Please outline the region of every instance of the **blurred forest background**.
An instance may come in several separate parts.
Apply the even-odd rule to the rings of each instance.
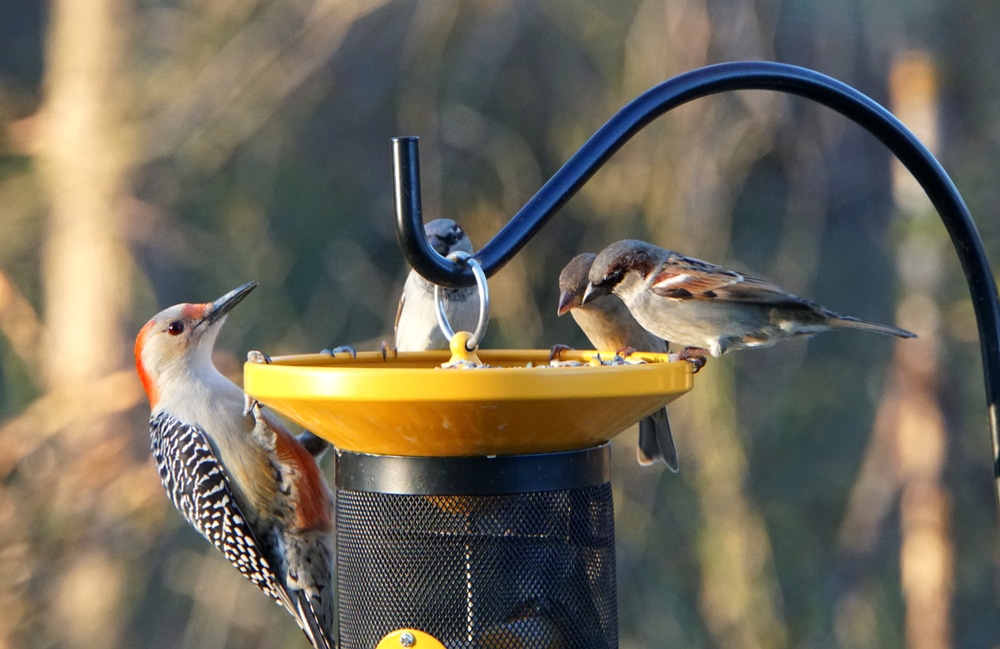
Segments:
[[[405,272],[392,227],[390,137],[420,136],[425,213],[457,219],[481,246],[601,124],[635,95],[673,75],[715,62],[761,58],[808,66],[847,82],[890,108],[939,156],[975,214],[993,264],[1000,264],[1000,39],[1000,5],[982,0],[865,1],[859,0],[512,0],[0,0],[0,647],[147,648],[305,647],[305,640],[289,617],[252,588],[172,511],[149,458],[146,401],[133,372],[132,337],[153,313],[176,302],[207,301],[252,278],[262,285],[232,316],[219,342],[217,362],[238,381],[247,349],[291,354],[388,337]],[[617,439],[614,446],[622,649],[664,647],[977,649],[1000,646],[1000,555],[981,369],[973,313],[956,256],[928,200],[874,138],[827,109],[778,93],[742,92],[702,99],[670,113],[637,135],[491,283],[494,311],[488,347],[586,346],[569,318],[555,318],[557,271],[575,253],[632,236],[769,278],[838,311],[909,328],[921,337],[904,343],[860,333],[840,333],[712,361],[670,411],[683,467],[679,475],[634,464],[634,430]]]

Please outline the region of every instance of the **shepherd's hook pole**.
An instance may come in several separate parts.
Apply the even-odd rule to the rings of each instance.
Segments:
[[[878,138],[915,177],[940,215],[958,255],[969,286],[980,338],[993,457],[995,495],[1000,507],[1000,298],[979,234],[967,206],[944,169],[920,141],[886,109],[854,88],[813,70],[772,62],[734,62],[705,67],[674,77],[641,94],[603,125],[485,246],[474,255],[488,278],[507,263],[622,145],[646,125],[669,110],[694,99],[726,91],[757,89],[779,91],[798,95],[824,105],[848,117]],[[404,256],[412,267],[430,281],[452,287],[471,286],[475,280],[468,266],[440,257],[424,238],[420,199],[417,137],[394,138],[393,149],[397,234]]]

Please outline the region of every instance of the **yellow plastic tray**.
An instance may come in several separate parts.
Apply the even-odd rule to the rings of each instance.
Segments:
[[[635,353],[648,363],[616,366],[536,367],[549,364],[549,350],[479,350],[478,357],[487,367],[472,369],[440,369],[452,357],[449,352],[401,352],[384,360],[380,352],[360,352],[355,359],[344,353],[335,358],[322,354],[275,357],[271,364],[247,363],[244,367],[244,388],[251,396],[342,449],[373,454],[417,456],[496,455],[553,452],[586,448],[602,443],[692,388],[694,375],[688,362],[669,361],[665,354]],[[560,359],[589,362],[596,351],[563,351]],[[601,352],[603,358],[614,354]]]

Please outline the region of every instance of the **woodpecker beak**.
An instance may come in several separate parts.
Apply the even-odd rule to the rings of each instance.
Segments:
[[[217,321],[225,315],[247,296],[258,284],[255,280],[244,284],[231,291],[212,302],[198,324],[211,324]]]
[[[592,283],[588,283],[588,284],[581,301],[581,305],[586,304],[602,296],[610,294],[610,292],[605,286],[597,286]]]
[[[581,296],[573,294],[568,291],[563,291],[560,295],[557,312],[557,316],[562,316],[574,308],[581,306],[583,302]]]

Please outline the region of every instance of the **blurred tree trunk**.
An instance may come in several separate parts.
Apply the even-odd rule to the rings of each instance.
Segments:
[[[118,234],[124,182],[122,146],[122,26],[116,18],[125,0],[56,0],[52,4],[45,84],[44,127],[39,161],[51,200],[44,258],[45,318],[48,331],[45,358],[45,380],[50,390],[71,387],[93,380],[121,367],[125,345],[121,322],[128,306],[130,263],[126,247]]]
[[[692,407],[701,413],[713,413],[709,424],[688,437],[688,445],[696,462],[693,471],[703,523],[698,538],[698,551],[702,573],[700,600],[702,613],[717,647],[778,649],[788,646],[788,631],[782,612],[782,596],[775,569],[770,538],[762,516],[745,490],[748,468],[747,456],[738,436],[737,414],[731,402],[735,393],[733,368],[716,360],[701,373],[698,389],[686,398],[693,399]]]
[[[954,550],[950,530],[950,496],[941,479],[947,451],[946,430],[938,392],[939,361],[942,317],[936,296],[942,282],[944,242],[929,225],[938,218],[929,208],[922,188],[898,162],[893,166],[893,190],[895,202],[906,222],[897,250],[897,268],[902,284],[898,319],[902,326],[918,332],[919,339],[898,342],[894,354],[887,392],[878,413],[862,469],[854,487],[841,529],[839,542],[849,561],[858,565],[848,572],[860,579],[873,556],[879,536],[893,506],[899,502],[901,531],[900,574],[902,591],[906,606],[905,637],[908,649],[945,649],[952,646],[950,610],[952,605]],[[892,62],[889,87],[892,111],[933,151],[937,143],[937,94],[934,68],[925,54],[903,53]],[[876,606],[866,598],[864,583],[850,583],[838,604],[837,631],[842,640],[856,646],[882,646],[871,612]]]
[[[904,288],[900,303],[900,320],[904,326],[919,327],[921,338],[897,346],[890,398],[899,402],[894,429],[901,490],[900,516],[901,532],[900,568],[903,594],[906,602],[906,640],[908,649],[945,649],[952,646],[950,615],[953,585],[953,546],[950,533],[950,496],[941,480],[947,449],[945,426],[938,393],[940,323],[942,318],[936,297],[942,281],[942,261],[944,241],[927,238],[927,222],[936,220],[918,183],[897,163],[894,168],[894,192],[897,204],[907,217],[907,229],[898,251],[899,269]],[[935,70],[926,53],[901,53],[893,63],[890,80],[890,95],[893,111],[932,151],[937,148],[938,97]]]
[[[123,476],[131,458],[124,451],[129,437],[117,414],[98,413],[88,416],[80,406],[105,377],[124,368],[129,346],[122,328],[129,303],[131,260],[120,234],[126,167],[123,131],[126,24],[121,15],[128,9],[127,0],[54,0],[50,6],[40,144],[37,159],[49,201],[42,270],[46,337],[41,357],[45,387],[53,397],[52,409],[65,412],[66,425],[55,432],[51,452],[55,461],[25,478],[25,488],[34,493],[49,522],[59,532],[38,537],[37,559],[44,575],[49,615],[46,631],[63,647],[113,647],[119,645],[125,576],[123,561],[113,553],[109,531],[99,522],[107,508],[108,487]]]

